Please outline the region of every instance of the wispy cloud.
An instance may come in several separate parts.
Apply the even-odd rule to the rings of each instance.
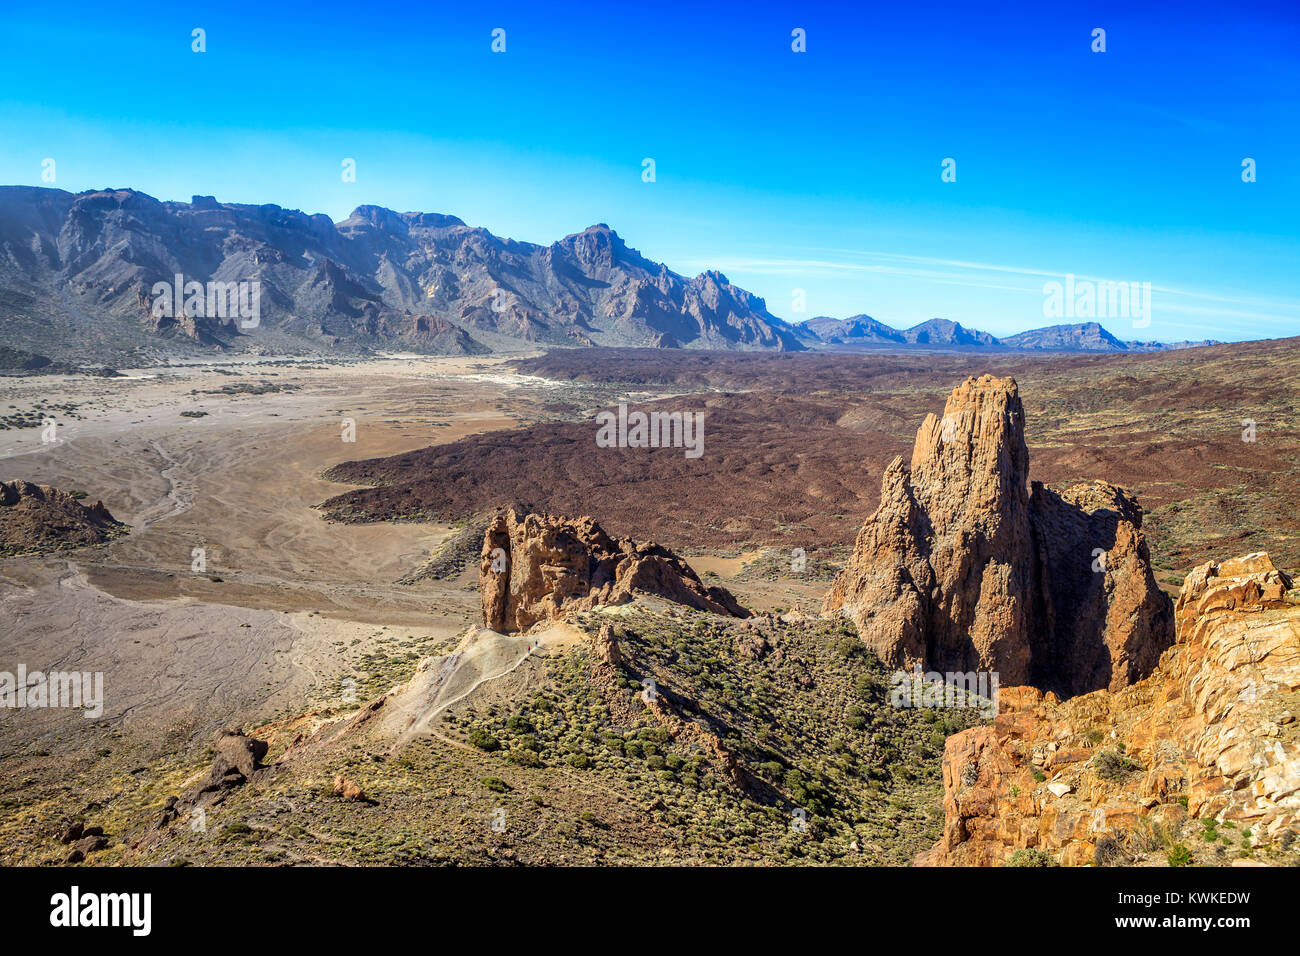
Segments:
[[[861,250],[815,249],[816,253],[831,253],[832,257],[721,257],[704,262],[686,262],[687,268],[715,268],[728,272],[796,277],[855,274],[889,276],[915,279],[930,283],[1042,296],[1044,281],[1063,281],[1067,273],[1021,266]],[[1300,300],[1233,295],[1152,283],[1152,293],[1161,297],[1159,309],[1175,314],[1208,315],[1270,323],[1295,323],[1300,320]],[[1137,276],[1102,276],[1074,273],[1076,281],[1143,281]]]

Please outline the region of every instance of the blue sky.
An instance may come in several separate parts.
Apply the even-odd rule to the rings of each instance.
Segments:
[[[0,48],[0,182],[41,185],[41,160],[53,157],[60,189],[134,187],[166,200],[211,193],[224,201],[277,204],[343,218],[359,203],[451,213],[501,235],[543,244],[602,221],[649,257],[687,274],[717,267],[787,320],[865,312],[901,328],[938,315],[1001,335],[1045,324],[1043,283],[1065,275],[1152,284],[1151,325],[1101,318],[1120,338],[1256,338],[1300,333],[1300,7],[1293,3],[1209,6],[1195,3],[912,5],[757,3],[701,9],[695,4],[327,3],[302,4],[24,4],[3,12]],[[207,53],[191,52],[191,30],[206,29]],[[791,51],[791,30],[806,30],[807,53]],[[491,52],[491,30],[506,30],[506,53]],[[943,159],[956,159],[956,182],[941,182]],[[1257,162],[1257,182],[1242,183],[1241,162]],[[341,181],[344,158],[356,159],[356,182]],[[1106,53],[1089,49],[1097,27],[1106,29]],[[655,159],[656,182],[641,181],[646,157]],[[804,290],[806,312],[796,312],[795,289]]]

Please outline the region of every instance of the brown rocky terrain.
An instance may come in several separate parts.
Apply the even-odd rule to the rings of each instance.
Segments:
[[[1074,486],[1061,495],[1028,480],[1029,458],[1024,436],[1024,412],[1015,381],[987,376],[969,379],[952,392],[941,419],[928,414],[918,433],[909,469],[898,458],[885,470],[879,509],[865,522],[848,562],[825,598],[823,612],[850,615],[868,646],[890,667],[997,673],[1003,685],[1034,684],[1067,696],[1106,687],[1121,687],[1145,675],[1173,637],[1171,601],[1156,585],[1141,530],[1141,508],[1123,490],[1100,483]]]
[[[653,353],[639,365],[603,348],[549,357],[555,366],[582,358],[590,380],[516,375],[496,358],[161,371],[157,377],[110,380],[4,379],[5,402],[24,418],[57,387],[68,441],[46,449],[28,426],[0,430],[0,445],[24,457],[14,472],[57,487],[91,489],[136,529],[102,548],[0,561],[0,629],[28,666],[71,657],[110,676],[103,721],[55,709],[16,715],[4,724],[0,861],[61,864],[74,853],[96,865],[906,864],[944,838],[944,740],[986,719],[980,710],[893,707],[889,673],[849,621],[791,612],[816,608],[876,501],[885,464],[912,448],[918,427],[964,377],[989,371],[1017,377],[1034,476],[1062,498],[1060,506],[1031,487],[1031,526],[1067,517],[1063,541],[1129,524],[1148,539],[1162,587],[1175,587],[1210,555],[1271,549],[1279,568],[1294,568],[1299,351],[1289,342],[1138,358],[752,355]],[[757,615],[742,620],[635,593],[628,603],[562,611],[564,620],[510,635],[482,629],[477,567],[487,515],[520,490],[544,503],[527,511],[591,516],[611,537],[669,544],[708,586],[723,586]],[[1199,863],[1295,861],[1283,844],[1294,823],[1258,841],[1259,827],[1188,814],[1174,796],[1067,857],[1164,865],[1182,847]],[[624,400],[707,410],[705,456],[688,461],[675,449],[592,449],[592,412]],[[1100,720],[1075,736],[1106,780],[1125,773],[1148,710],[1133,708],[1115,729]],[[1132,693],[1130,688],[1054,702],[1045,693],[1003,689],[1004,707],[1029,692],[1053,709]],[[1016,778],[999,801],[1051,782],[1061,766]],[[322,481],[321,469],[357,457],[337,471],[359,470],[356,492]],[[1060,860],[1068,849],[1047,843],[991,853],[990,862],[1036,852]],[[339,491],[344,522],[323,521],[309,505]],[[357,443],[340,444],[338,415],[357,417]],[[1273,718],[1287,744],[1295,692]],[[194,544],[208,545],[208,574],[191,571]],[[1242,442],[1240,420],[1258,419],[1259,442]],[[810,548],[805,571],[791,572],[791,548]],[[216,738],[219,727],[247,727],[248,740]],[[1140,527],[1118,485],[1141,497]],[[458,522],[427,524],[434,502]]]
[[[484,534],[479,581],[485,626],[504,633],[528,630],[538,623],[553,621],[565,612],[625,603],[636,593],[654,595],[698,610],[741,617],[750,615],[725,588],[704,586],[692,568],[670,551],[658,545],[610,538],[590,516],[568,519],[548,515],[520,514],[511,509],[499,513]]]
[[[325,515],[343,521],[459,519],[510,501],[529,511],[593,515],[612,535],[650,536],[681,552],[758,545],[849,550],[866,517],[878,506],[883,468],[895,455],[910,455],[918,425],[945,400],[957,380],[986,373],[1016,378],[1026,411],[1025,440],[1032,453],[1035,479],[1057,489],[1097,479],[1128,489],[1144,506],[1142,526],[1163,586],[1176,593],[1182,575],[1211,555],[1268,549],[1283,568],[1300,568],[1300,532],[1293,519],[1300,493],[1300,342],[1292,339],[1141,355],[909,355],[745,354],[622,349],[560,350],[514,363],[516,368],[584,391],[566,408],[538,408],[519,429],[493,432],[385,458],[351,462],[327,471],[327,478],[373,486],[340,494],[324,504]],[[598,480],[593,480],[594,411],[630,396],[634,407],[705,411],[704,456],[689,460],[673,449],[601,449]],[[1257,441],[1243,441],[1243,419],[1258,423]],[[673,508],[646,508],[645,501],[673,501]]]
[[[813,532],[799,542],[851,540],[855,514],[878,482],[873,450],[898,447],[895,438],[877,428],[848,429],[837,423],[844,410],[833,403],[790,396],[711,395],[634,404],[632,409],[705,412],[704,456],[690,459],[674,448],[595,448],[592,419],[543,421],[518,430],[493,432],[456,442],[384,458],[342,463],[324,474],[335,481],[374,486],[345,492],[324,502],[321,509],[331,521],[364,522],[389,519],[454,520],[508,503],[525,512],[593,515],[611,534],[661,539],[678,550],[749,542],[782,543],[789,534],[775,531],[774,524],[805,525]],[[650,501],[674,501],[673,508],[646,508]]]
[[[1286,598],[1292,581],[1262,552],[1231,560],[1204,564],[1189,574],[1177,604],[1177,639],[1148,678],[1117,691],[1103,690],[1064,701],[1029,687],[1001,691],[1001,709],[992,725],[967,730],[948,739],[944,754],[945,828],[942,840],[917,860],[928,865],[998,865],[1018,851],[1037,851],[1066,864],[1141,862],[1154,856],[1159,863],[1228,862],[1228,851],[1293,844],[1300,819],[1300,728],[1294,715],[1300,695],[1300,606]]]
[[[11,482],[0,482],[0,555],[47,552],[101,543],[126,531],[126,526],[115,519],[100,500],[86,507],[74,495],[49,486],[17,480]]]

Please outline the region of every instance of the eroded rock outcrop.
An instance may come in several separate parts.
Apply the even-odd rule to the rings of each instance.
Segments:
[[[214,757],[207,777],[180,796],[168,796],[155,829],[164,828],[183,813],[223,802],[227,793],[270,771],[261,762],[268,752],[268,742],[249,736],[239,729],[222,729],[215,737],[213,745]]]
[[[1250,845],[1288,843],[1300,836],[1300,724],[1295,713],[1300,691],[1300,607],[1285,598],[1291,582],[1264,553],[1198,567],[1186,579],[1177,604],[1178,638],[1148,678],[1114,692],[1103,690],[1064,701],[1030,687],[1003,689],[995,723],[950,736],[944,753],[945,829],[939,844],[916,860],[927,865],[1000,865],[1018,848],[1043,850],[1067,865],[1097,862],[1102,849],[1120,858],[1143,851],[1139,836],[1157,826],[1172,834],[1189,818],[1233,822]]]
[[[1102,482],[1082,483],[1060,493],[1028,481],[1029,456],[1024,438],[1024,412],[1014,379],[970,378],[951,393],[941,419],[929,414],[918,431],[910,467],[895,459],[884,472],[880,508],[864,523],[849,561],[824,600],[823,613],[845,613],[854,619],[864,640],[886,664],[902,668],[997,672],[1002,685],[1035,685],[1065,696],[1127,684],[1147,674],[1173,638],[1172,605],[1156,584],[1141,530],[1142,509],[1127,492]]]
[[[17,480],[10,482],[0,482],[0,555],[46,552],[101,543],[126,531],[126,526],[114,519],[101,501],[86,507],[73,495],[49,486]]]
[[[741,617],[750,615],[725,588],[705,586],[688,564],[660,545],[610,538],[592,518],[586,516],[574,519],[535,514],[521,515],[510,509],[497,515],[484,534],[480,574],[484,626],[503,633],[526,631],[538,623],[556,619],[565,612],[627,602],[635,591],[656,596],[700,610]]]

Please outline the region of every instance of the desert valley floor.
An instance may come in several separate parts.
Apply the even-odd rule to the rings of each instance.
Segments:
[[[906,863],[935,844],[944,830],[943,745],[949,734],[983,722],[977,710],[914,712],[879,705],[888,674],[839,622],[817,617],[824,595],[877,501],[890,459],[909,455],[918,426],[967,375],[1013,375],[1023,396],[1031,477],[1054,485],[1099,477],[1136,493],[1159,586],[1175,597],[1187,573],[1202,563],[1265,550],[1289,574],[1300,566],[1300,339],[1124,356],[760,354],[578,349],[511,357],[232,362],[129,371],[125,377],[32,376],[0,379],[0,480],[22,479],[99,499],[130,531],[102,544],[52,553],[0,556],[0,664],[105,673],[104,713],[94,720],[70,710],[0,710],[0,864],[65,862],[69,826],[102,828],[91,861],[99,864]],[[589,612],[526,636],[480,631],[479,549],[488,515],[501,507],[595,518],[611,536],[660,542],[760,616],[736,622],[651,599]],[[637,675],[651,675],[717,732],[751,783],[742,796],[726,787],[726,770],[680,746],[680,733],[612,712],[592,634],[611,623]],[[678,448],[594,451],[592,416],[617,403],[706,412],[704,456],[690,460]],[[268,748],[221,800],[169,827],[169,800],[205,780],[220,730],[238,727]],[[1293,844],[1254,851],[1251,840],[1206,839],[1199,828],[1172,838],[1199,862],[1290,859]],[[1124,863],[1164,863],[1167,855],[1156,840],[1126,846]],[[42,442],[41,420],[55,418],[58,441]]]

